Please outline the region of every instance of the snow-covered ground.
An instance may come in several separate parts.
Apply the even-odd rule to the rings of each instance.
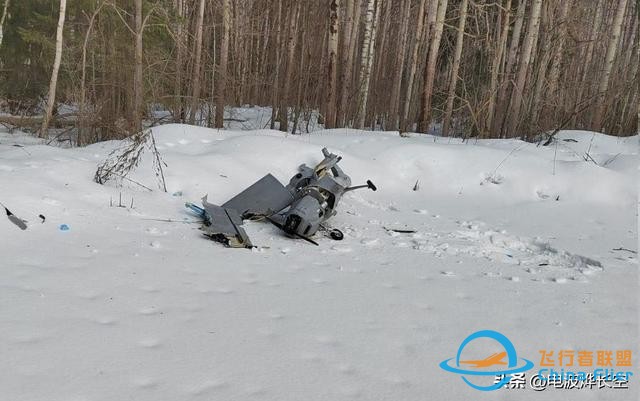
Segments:
[[[154,127],[154,136],[166,164],[167,193],[158,191],[151,158],[147,155],[130,178],[155,190],[151,192],[127,181],[123,187],[93,183],[95,167],[123,142],[100,143],[83,148],[60,149],[17,134],[0,134],[0,201],[30,225],[25,232],[0,218],[0,400],[443,400],[497,399],[552,400],[630,400],[638,398],[638,359],[637,163],[638,137],[616,138],[588,132],[562,131],[556,143],[545,148],[515,140],[460,141],[421,135],[405,138],[389,133],[337,129],[296,136],[265,130],[233,132],[178,125]],[[321,238],[319,247],[284,237],[273,225],[248,221],[245,227],[257,249],[229,249],[203,238],[184,204],[208,194],[209,202],[222,203],[269,171],[285,184],[303,162],[311,165],[320,160],[323,145],[344,157],[340,164],[356,185],[370,178],[380,190],[347,193],[331,223],[346,233],[342,242]],[[628,390],[500,390],[486,394],[470,388],[457,376],[439,368],[440,362],[454,356],[463,338],[481,329],[497,330],[511,339],[521,357],[532,360],[538,370],[542,350],[633,350],[633,367],[613,369],[635,371]],[[411,229],[416,233],[397,233],[390,229]]]

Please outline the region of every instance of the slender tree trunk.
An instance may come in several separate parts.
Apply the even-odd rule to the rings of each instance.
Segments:
[[[515,86],[513,90],[510,120],[508,131],[508,135],[513,136],[515,133],[520,121],[520,110],[523,99],[523,94],[526,78],[529,71],[530,61],[534,43],[536,39],[539,27],[541,6],[542,6],[542,0],[534,0],[532,6],[530,17],[528,22],[527,31],[525,38]]]
[[[451,76],[448,93],[442,133],[443,136],[448,136],[451,122],[451,117],[452,115],[459,69],[463,46],[465,25],[466,24],[468,0],[462,0],[460,7],[460,13],[454,58],[451,72]]]
[[[365,21],[363,37],[363,43],[361,52],[360,69],[358,88],[358,108],[356,128],[363,128],[366,115],[366,98],[368,93],[367,82],[367,69],[369,65],[369,61],[371,48],[370,43],[374,17],[374,10],[375,0],[368,0],[365,16]]]
[[[543,4],[541,12],[539,32],[534,43],[532,56],[530,62],[531,68],[529,73],[529,77],[525,82],[531,82],[530,87],[533,87],[533,92],[527,96],[528,100],[523,108],[526,112],[523,120],[527,122],[524,131],[529,131],[540,128],[538,119],[541,107],[543,89],[547,83],[547,78],[550,64],[553,54],[552,49],[554,42],[559,40],[552,35],[553,27],[556,25],[551,12],[551,4],[547,2]],[[540,31],[544,36],[542,44],[537,50],[537,39],[540,35]],[[549,101],[551,98],[550,93],[547,89],[545,96]],[[529,107],[525,106],[528,102]],[[535,124],[539,127],[534,128]],[[539,61],[535,60],[539,57]],[[537,70],[535,67],[537,63]]]
[[[553,117],[558,116],[561,109],[560,104],[560,95],[558,92],[558,83],[560,75],[560,62],[564,55],[564,45],[567,39],[568,23],[568,16],[569,8],[572,2],[571,0],[566,0],[562,3],[559,18],[559,26],[558,41],[552,56],[552,63],[550,69],[548,89],[547,93],[551,98],[555,100],[555,106],[552,111]]]
[[[40,136],[44,138],[48,133],[48,129],[52,114],[55,102],[57,83],[59,69],[61,61],[63,41],[63,34],[66,11],[66,0],[60,0],[59,15],[56,36],[55,56],[47,100],[45,113],[40,132]]]
[[[511,84],[512,75],[520,40],[526,8],[527,0],[519,0],[516,17],[510,44],[506,63],[504,71],[505,78],[500,86],[497,103],[494,124],[492,131],[496,133],[500,132],[502,137],[505,137],[505,126],[510,104],[510,97],[507,97],[507,91]]]
[[[355,126],[357,117],[358,107],[356,96],[359,92],[359,88],[357,86],[357,74],[359,73],[359,69],[357,68],[358,58],[358,45],[360,21],[362,12],[362,0],[354,0],[354,10],[353,25],[350,36],[350,40],[348,44],[348,52],[350,59],[350,64],[349,68],[351,72],[346,78],[348,82],[347,100],[344,106],[345,119],[352,119],[352,126]],[[356,98],[356,102],[352,101]]]
[[[359,88],[358,101],[357,128],[363,128],[365,123],[368,99],[368,95],[370,83],[370,79],[375,41],[374,34],[374,15],[375,11],[374,4],[375,0],[368,0],[367,4],[367,8],[365,16],[365,27],[361,54]],[[378,5],[380,4],[381,0],[378,0]]]
[[[206,0],[200,0],[198,15],[196,26],[195,51],[195,58],[192,77],[193,79],[193,90],[191,100],[191,106],[190,111],[189,124],[193,125],[195,123],[196,115],[201,111],[200,104],[201,78],[200,80],[201,72],[202,44],[204,16]]]
[[[0,18],[0,47],[2,46],[4,33],[4,26],[7,15],[8,5],[9,7],[10,0],[5,0],[2,16]]]
[[[597,39],[600,32],[604,5],[604,0],[598,0],[595,9],[595,15],[590,27],[590,31],[586,53],[583,59],[582,66],[582,72],[580,80],[578,83],[578,92],[575,100],[574,113],[577,116],[573,119],[576,124],[578,111],[581,105],[585,88],[591,88],[592,80],[588,78],[589,68],[592,64],[591,63]]]
[[[277,106],[279,103],[279,98],[280,86],[279,84],[281,64],[282,31],[281,27],[282,23],[282,0],[278,0],[277,15],[276,32],[275,55],[275,67],[273,83],[273,87],[271,88],[272,94],[271,103],[272,107],[270,123],[270,128],[274,130],[277,116]]]
[[[177,0],[176,8],[178,19],[176,30],[176,64],[175,69],[176,73],[175,86],[174,93],[175,91],[175,98],[174,121],[177,122],[184,122],[183,115],[183,109],[182,88],[183,84],[182,79],[183,62],[184,52],[184,11],[183,0]]]
[[[341,65],[340,84],[341,88],[340,95],[340,106],[337,111],[337,123],[342,126],[346,126],[346,115],[348,100],[351,90],[351,85],[353,61],[351,56],[350,49],[351,37],[353,29],[354,15],[355,4],[356,0],[347,0],[344,12],[345,12],[345,24],[343,38],[341,45]]]
[[[77,141],[77,146],[83,145],[86,134],[85,132],[86,110],[86,68],[87,60],[86,62],[88,44],[95,20],[105,3],[101,2],[91,15],[83,43],[82,51],[81,72],[81,86],[80,91],[79,114],[79,125]]]
[[[370,88],[371,73],[373,68],[373,63],[377,53],[375,50],[376,48],[376,44],[381,12],[381,7],[383,0],[377,0],[376,5],[374,21],[371,34],[371,39],[369,47],[369,58],[368,60],[369,64],[367,67],[365,86],[367,90],[365,94],[364,105],[364,115],[366,116],[367,111],[368,99]],[[375,125],[376,118],[374,114],[371,124],[371,129],[375,131],[376,123]]]
[[[223,15],[222,19],[223,23],[223,36],[221,46],[220,56],[219,75],[220,81],[218,85],[218,93],[216,105],[215,120],[215,124],[216,128],[224,128],[224,117],[225,95],[227,85],[228,73],[228,60],[230,35],[231,9],[230,0],[223,0]]]
[[[339,28],[338,19],[339,0],[330,0],[329,16],[330,22],[329,29],[328,52],[327,75],[327,101],[325,127],[332,128],[336,127],[337,105],[337,61]]]
[[[502,28],[497,46],[492,63],[491,77],[489,91],[489,103],[487,109],[487,115],[483,136],[490,136],[489,134],[493,127],[493,119],[496,113],[496,99],[498,83],[498,78],[502,64],[504,66],[504,58],[510,24],[511,6],[511,0],[507,0],[505,7],[504,17],[502,21]]]
[[[408,38],[408,31],[411,2],[410,0],[404,0],[402,4],[401,24],[399,36],[399,44],[395,51],[396,57],[393,71],[391,97],[389,113],[389,121],[388,126],[384,129],[391,130],[399,130],[401,121],[400,110],[402,79],[405,62],[405,55]]]
[[[406,92],[401,121],[401,126],[400,128],[402,132],[406,132],[407,130],[409,112],[413,91],[414,80],[419,62],[418,57],[418,53],[423,39],[422,35],[424,31],[423,27],[425,18],[425,4],[426,0],[420,0],[418,12],[418,18],[416,26],[416,36],[410,61],[411,63],[407,80]]]
[[[135,0],[135,61],[134,84],[134,93],[133,116],[132,122],[133,124],[133,129],[137,131],[141,130],[142,126],[143,91],[143,15],[142,0]]]
[[[439,50],[443,29],[448,0],[439,0],[437,13],[434,28],[433,37],[430,44],[428,59],[424,71],[424,81],[422,95],[422,105],[421,132],[428,133],[429,126],[431,121],[431,111],[432,95],[435,78],[435,74]]]
[[[298,36],[298,21],[300,13],[300,3],[296,3],[296,6],[291,11],[290,25],[289,25],[287,45],[287,58],[285,68],[285,79],[283,85],[283,90],[281,99],[281,103],[279,108],[280,112],[280,131],[288,132],[288,116],[289,106],[292,102],[291,83],[293,79],[294,65],[294,59]]]
[[[606,96],[609,86],[609,82],[615,58],[619,40],[627,2],[627,0],[619,0],[618,5],[612,26],[612,31],[605,58],[604,70],[599,84],[596,110],[592,122],[592,129],[599,131],[603,129],[603,122],[605,114],[605,110],[607,106],[606,101]]]

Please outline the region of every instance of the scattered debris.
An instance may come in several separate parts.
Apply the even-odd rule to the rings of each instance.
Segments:
[[[319,244],[311,238],[319,229],[338,241],[344,237],[341,231],[334,229],[326,229],[322,224],[336,213],[336,208],[343,194],[356,189],[367,188],[376,191],[376,187],[369,179],[365,185],[351,186],[351,179],[338,167],[341,157],[331,153],[323,147],[324,159],[312,169],[303,163],[286,187],[270,174],[265,176],[225,203],[220,206],[207,202],[207,195],[202,200],[203,208],[188,202],[184,205],[203,220],[202,230],[206,236],[227,246],[250,248],[254,247],[242,226],[245,219],[268,221],[292,237],[297,237],[317,245]]]
[[[399,229],[386,227],[382,227],[386,230],[392,232],[407,234],[412,233],[416,233],[417,231],[418,230],[410,229]]]
[[[1,205],[5,210],[7,216],[10,221],[17,226],[22,230],[26,230],[27,228],[26,221],[15,216],[4,204],[0,203],[0,207]]]
[[[614,251],[624,251],[629,252],[635,254],[639,253],[638,252],[633,250],[621,247],[612,249]]]

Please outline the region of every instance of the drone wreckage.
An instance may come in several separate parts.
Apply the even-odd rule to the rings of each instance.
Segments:
[[[288,185],[284,186],[273,175],[268,174],[220,206],[209,203],[206,195],[202,200],[202,207],[189,202],[184,205],[203,219],[202,230],[206,236],[229,247],[240,248],[250,248],[254,247],[242,226],[244,220],[267,220],[290,236],[300,238],[314,244],[319,245],[311,237],[318,231],[328,232],[332,239],[340,240],[344,237],[340,230],[327,228],[324,224],[328,219],[336,214],[336,208],[343,195],[347,192],[366,187],[376,192],[376,187],[369,179],[365,185],[351,186],[351,179],[337,165],[342,158],[322,148],[324,159],[312,169],[304,164],[299,167],[299,172],[292,177]]]

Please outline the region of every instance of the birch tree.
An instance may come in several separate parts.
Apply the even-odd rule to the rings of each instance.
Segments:
[[[49,125],[51,118],[55,102],[58,76],[61,61],[63,41],[63,34],[66,11],[66,0],[60,0],[58,25],[57,26],[56,34],[55,57],[50,82],[48,96],[46,104],[45,114],[43,118],[40,134],[41,137],[47,137]]]
[[[228,77],[228,65],[229,47],[230,35],[231,9],[230,0],[223,0],[223,5],[222,10],[223,14],[222,18],[223,32],[220,55],[219,74],[219,80],[215,114],[215,128],[224,128],[224,117],[225,95]]]
[[[8,8],[10,0],[5,0],[5,1],[2,14],[0,18],[0,48],[2,45],[4,34],[4,28],[5,22],[7,15]]]
[[[200,77],[201,73],[202,43],[204,18],[205,12],[205,6],[206,0],[200,0],[199,5],[197,22],[196,23],[195,54],[195,58],[192,76],[193,80],[193,90],[191,100],[189,123],[194,125],[196,116],[200,110],[200,101],[201,81]]]
[[[370,78],[372,66],[376,32],[374,22],[374,0],[368,0],[365,18],[365,22],[364,39],[361,54],[359,92],[358,99],[357,128],[364,127],[365,122],[370,82]],[[382,0],[378,0],[378,11]]]
[[[339,0],[330,0],[329,7],[329,25],[327,73],[327,79],[326,114],[325,127],[333,129],[336,125],[337,89],[337,64],[338,42],[338,31],[339,27],[338,20],[338,16]]]
[[[389,120],[387,126],[384,128],[392,130],[400,129],[399,124],[400,102],[402,82],[402,78],[404,67],[405,55],[408,38],[408,23],[402,23],[400,28],[399,37],[399,42],[396,48],[396,53],[395,64],[393,69],[391,97],[389,104]],[[401,9],[401,21],[408,21],[410,14],[411,0],[404,0]]]
[[[344,10],[345,16],[345,21],[343,33],[343,42],[341,46],[341,67],[340,82],[341,88],[340,105],[337,112],[337,123],[341,125],[345,125],[345,116],[347,112],[348,104],[348,100],[350,95],[353,70],[353,64],[352,53],[350,52],[351,38],[354,26],[354,17],[357,10],[359,13],[359,5],[356,7],[357,0],[347,0]]]
[[[592,126],[597,130],[601,130],[603,122],[606,106],[607,106],[605,102],[607,91],[609,87],[609,82],[615,58],[623,22],[625,10],[627,4],[627,0],[619,0],[617,7],[615,16],[612,25],[612,31],[607,48],[603,73],[599,83],[598,89],[597,106],[593,119]]]

